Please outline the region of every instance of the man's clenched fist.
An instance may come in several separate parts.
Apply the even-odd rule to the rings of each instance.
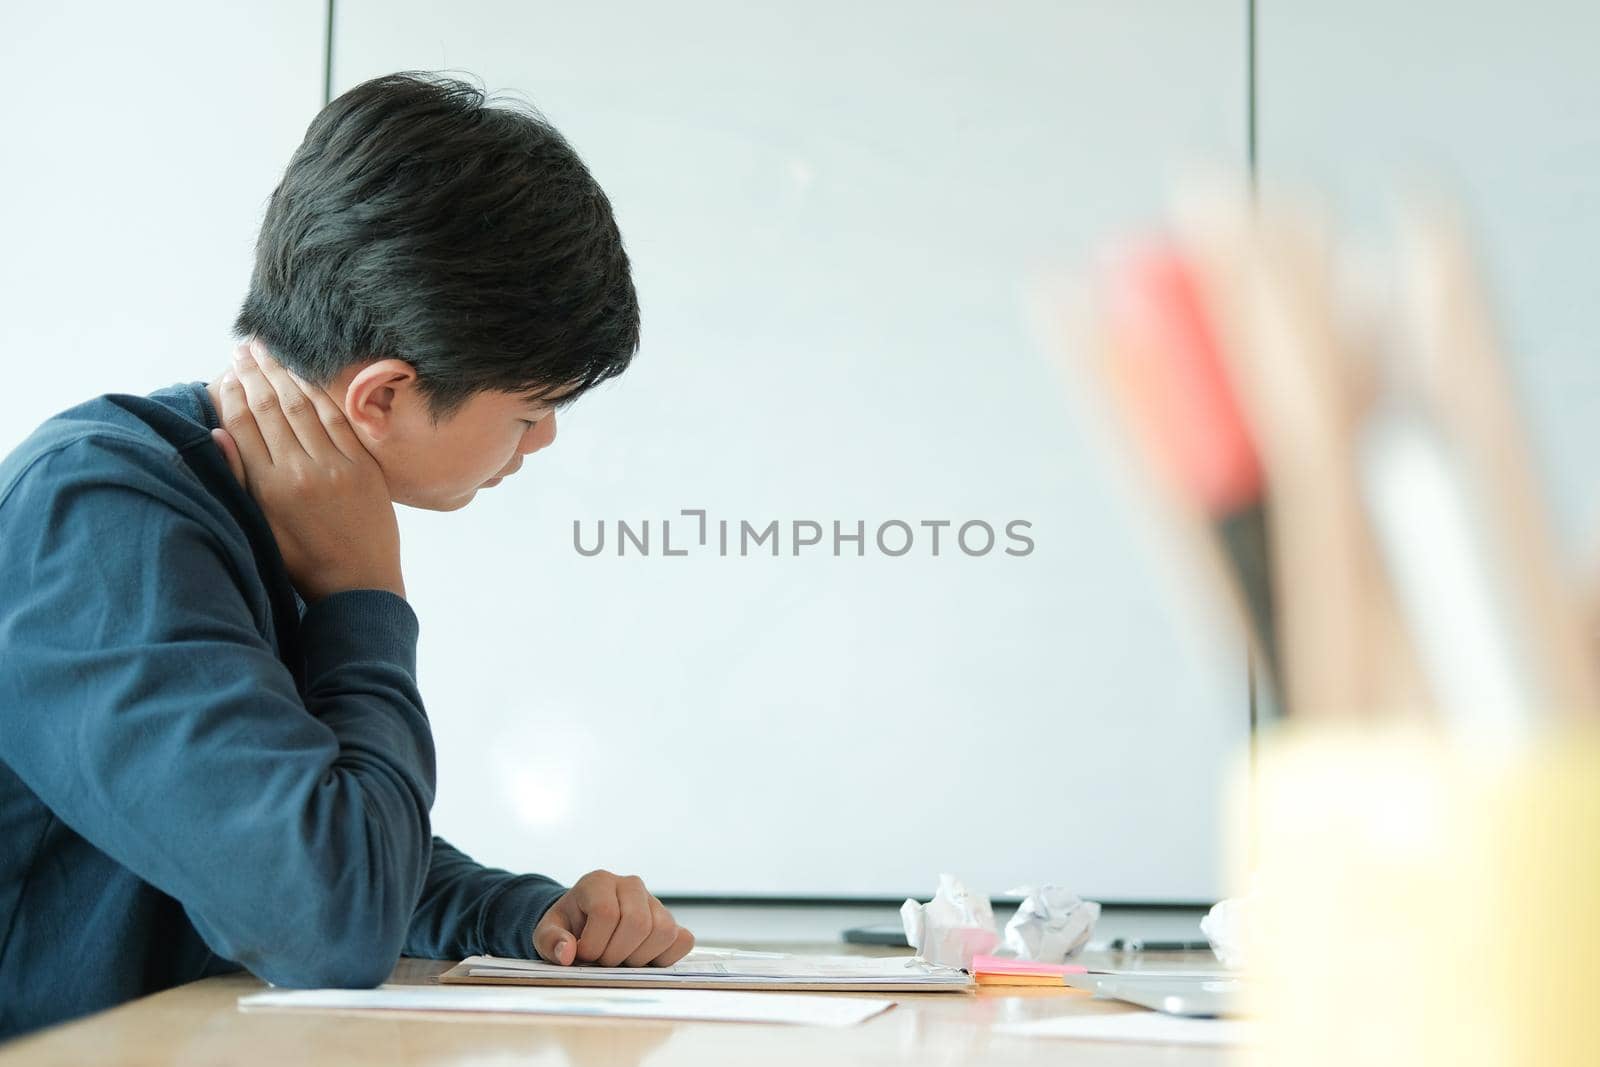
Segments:
[[[545,961],[565,966],[575,964],[610,966],[670,966],[693,949],[694,937],[689,930],[679,927],[668,910],[648,892],[638,876],[621,877],[599,869],[580,878],[546,913],[534,930],[534,949]]]

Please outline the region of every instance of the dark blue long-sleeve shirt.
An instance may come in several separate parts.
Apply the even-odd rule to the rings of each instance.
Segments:
[[[146,396],[100,396],[48,420],[0,464],[0,1038],[204,976],[243,967],[271,982],[291,986],[372,985],[385,979],[399,956],[531,955],[533,926],[564,889],[550,879],[483,868],[431,834],[429,814],[435,786],[433,742],[415,677],[416,618],[405,599],[378,589],[340,592],[306,607],[295,594],[264,515],[232,476],[208,432],[218,421],[203,384],[188,382]]]

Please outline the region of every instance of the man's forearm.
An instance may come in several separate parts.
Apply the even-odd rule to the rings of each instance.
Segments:
[[[435,836],[429,870],[404,949],[406,955],[434,959],[458,959],[468,955],[485,954],[527,959],[534,954],[533,931],[538,921],[567,888],[541,875],[518,875],[479,864],[442,839]]]

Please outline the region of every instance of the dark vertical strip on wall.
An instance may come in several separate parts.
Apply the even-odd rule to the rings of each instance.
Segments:
[[[1246,86],[1247,156],[1248,170],[1252,191],[1256,188],[1258,177],[1258,106],[1257,21],[1256,0],[1246,0]]]
[[[335,0],[326,0],[326,14],[323,65],[323,85],[322,100],[325,107],[332,99],[333,74],[335,6]]]

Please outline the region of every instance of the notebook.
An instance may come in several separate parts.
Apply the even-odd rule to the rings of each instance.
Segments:
[[[584,987],[906,992],[964,992],[974,989],[973,978],[962,970],[931,965],[909,955],[886,958],[749,953],[726,950],[696,950],[671,967],[642,967],[558,966],[546,962],[473,955],[439,976],[440,983],[573,986]]]

